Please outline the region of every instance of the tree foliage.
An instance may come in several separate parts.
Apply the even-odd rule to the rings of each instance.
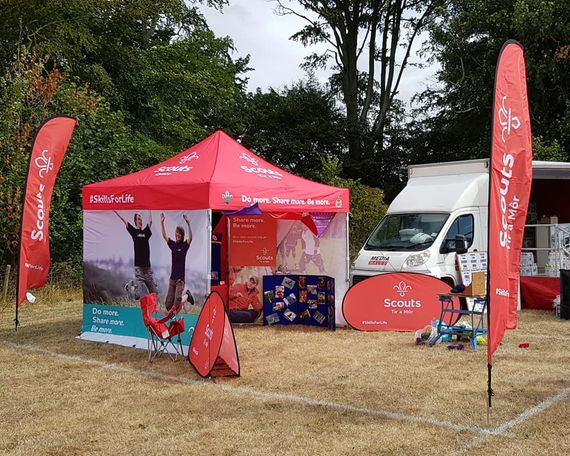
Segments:
[[[271,89],[265,93],[259,90],[247,98],[245,115],[247,124],[241,139],[243,144],[252,149],[269,161],[291,172],[309,177],[320,166],[322,158],[329,156],[341,156],[344,152],[344,117],[336,105],[334,96],[321,87],[314,81],[309,80],[305,82],[301,81],[288,88],[278,91]]]
[[[134,52],[128,71],[120,75],[119,81],[126,98],[124,105],[129,121],[138,131],[143,132],[158,142],[182,150],[216,129],[223,128],[230,134],[241,129],[243,120],[240,113],[244,108],[245,81],[239,76],[247,70],[247,59],[231,60],[232,44],[230,40],[215,38],[211,31],[203,30],[191,34],[188,38]]]
[[[160,142],[168,137],[170,143],[179,146],[197,139],[210,124],[217,125],[226,122],[227,108],[219,101],[221,97],[236,98],[244,83],[239,80],[239,73],[246,70],[247,59],[233,62],[229,56],[233,46],[229,39],[216,39],[208,28],[196,5],[202,2],[221,8],[228,0],[145,0],[141,1],[117,0],[82,0],[74,2],[63,2],[55,0],[21,2],[13,0],[4,0],[0,20],[0,67],[6,72],[18,54],[30,52],[44,59],[46,68],[60,68],[69,78],[76,78],[107,99],[112,109],[125,112],[129,123],[137,130]],[[213,105],[203,101],[212,97]],[[158,124],[156,119],[164,117],[164,121]],[[216,84],[219,96],[214,98]],[[170,127],[167,131],[161,130],[166,124]]]
[[[0,163],[0,223],[3,228],[0,233],[0,262],[13,263],[16,257],[19,235],[22,199],[33,138],[38,128],[47,118],[64,113],[78,118],[78,124],[59,174],[53,197],[51,224],[52,257],[55,261],[79,258],[82,232],[81,213],[81,189],[82,185],[130,172],[155,162],[157,155],[167,156],[167,150],[147,138],[132,133],[126,125],[122,114],[111,110],[108,104],[84,85],[80,86],[65,79],[64,74],[56,69],[47,70],[44,62],[32,56],[20,60],[0,80],[0,147],[2,151],[2,159]]]
[[[352,162],[348,164],[359,171],[363,170],[360,161],[372,155],[383,157],[386,131],[390,123],[390,111],[399,107],[395,103],[404,71],[408,67],[413,45],[419,33],[426,27],[443,1],[430,0],[301,0],[297,2],[307,13],[291,8],[291,1],[277,0],[281,14],[293,14],[304,19],[308,25],[291,37],[307,45],[324,42],[328,47],[325,53],[311,55],[305,65],[310,68],[324,67],[333,59],[333,68],[337,73],[332,80],[338,86],[346,109],[349,157]]]
[[[418,129],[414,131],[412,146],[416,153],[416,160],[455,160],[489,156],[491,132],[491,111],[495,70],[499,51],[506,39],[516,39],[524,46],[525,52],[531,120],[537,155],[567,160],[570,147],[570,26],[566,20],[570,13],[570,3],[566,0],[555,2],[548,0],[511,0],[505,1],[453,0],[440,21],[432,25],[428,48],[441,66],[438,76],[439,86],[424,93],[421,98],[425,103],[423,110],[433,113],[429,118],[417,114],[423,119],[415,125]]]

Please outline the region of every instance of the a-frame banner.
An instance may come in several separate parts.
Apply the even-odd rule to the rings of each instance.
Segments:
[[[39,128],[34,141],[30,157],[22,215],[18,283],[16,310],[16,326],[18,322],[18,307],[26,298],[27,289],[43,287],[47,281],[50,264],[49,231],[49,219],[51,199],[56,178],[63,160],[73,132],[77,122],[73,117],[55,117],[48,120]]]
[[[222,297],[219,293],[214,291],[208,296],[198,319],[192,339],[189,347],[188,356],[190,362],[202,377],[240,376],[239,360],[232,326],[227,315]]]
[[[506,328],[515,328],[517,319],[517,302],[520,256],[532,179],[532,155],[531,128],[527,94],[526,75],[523,48],[517,41],[508,40],[503,47],[497,63],[493,111],[493,126],[489,202],[488,279],[489,326],[488,345],[488,364],[490,370],[493,356],[503,338]]]

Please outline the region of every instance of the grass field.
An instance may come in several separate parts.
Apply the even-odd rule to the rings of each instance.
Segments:
[[[163,454],[246,455],[288,454],[295,455],[464,455],[570,455],[570,322],[556,319],[552,312],[521,311],[518,330],[508,332],[494,359],[493,384],[496,393],[488,424],[486,408],[486,349],[449,351],[444,343],[432,348],[415,346],[410,333],[365,333],[343,328],[334,332],[304,327],[235,327],[242,372],[240,379],[202,380],[186,361],[173,362],[163,357],[149,365],[145,351],[77,340],[81,327],[82,305],[78,293],[56,293],[47,289],[36,304],[23,306],[20,316],[21,326],[16,335],[13,326],[13,306],[3,306],[0,315],[0,455],[148,455]],[[520,342],[529,342],[530,348],[517,348]]]

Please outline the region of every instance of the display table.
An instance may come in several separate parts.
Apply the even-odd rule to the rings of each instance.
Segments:
[[[325,327],[335,330],[335,298],[334,294],[335,286],[334,278],[326,276],[300,275],[265,275],[263,279],[263,301],[264,325],[284,325],[297,324]]]
[[[438,334],[436,338],[430,341],[430,345],[434,345],[443,335],[457,335],[459,338],[465,335],[469,336],[472,349],[476,351],[477,345],[477,336],[483,335],[487,335],[487,330],[484,326],[484,317],[486,313],[487,303],[485,296],[475,296],[460,294],[453,294],[438,294],[438,298],[441,304],[441,313],[437,328]],[[467,328],[456,324],[449,326],[442,324],[451,314],[460,317],[467,314],[470,318],[471,328]],[[475,300],[472,310],[455,309],[453,305],[453,297],[468,298],[472,298]]]
[[[560,277],[555,277],[520,276],[521,302],[521,307],[531,309],[554,310],[553,301],[560,292]]]

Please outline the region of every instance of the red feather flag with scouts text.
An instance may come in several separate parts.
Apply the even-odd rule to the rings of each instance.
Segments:
[[[531,128],[527,94],[526,76],[523,47],[515,41],[510,40],[506,42],[501,51],[497,65],[493,111],[493,126],[489,202],[488,279],[489,326],[488,343],[488,365],[492,367],[492,358],[500,343],[507,328],[512,329],[516,327],[517,317],[517,303],[520,257],[532,179],[532,155]]]
[[[18,323],[17,308],[26,298],[27,289],[43,287],[47,281],[50,264],[49,231],[49,218],[51,199],[56,178],[63,160],[73,132],[77,122],[74,118],[61,116],[49,119],[40,128],[35,137],[29,162],[25,196],[22,211],[18,284],[16,310],[16,326]]]

